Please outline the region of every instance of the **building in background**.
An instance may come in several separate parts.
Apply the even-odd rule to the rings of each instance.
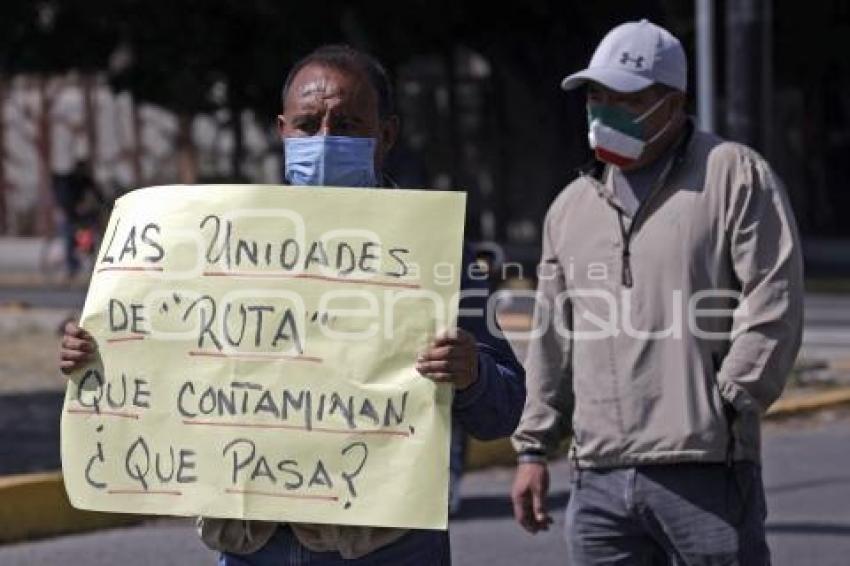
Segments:
[[[582,93],[564,93],[557,87],[562,76],[585,65],[602,34],[623,21],[647,16],[682,38],[691,61],[691,98],[695,81],[695,2],[664,0],[638,2],[542,0],[521,6],[499,6],[481,1],[391,3],[383,0],[359,5],[331,1],[296,7],[265,3],[217,0],[188,24],[171,21],[186,2],[175,2],[161,14],[124,14],[122,0],[71,5],[58,1],[37,3],[8,2],[19,10],[18,20],[34,18],[31,28],[18,26],[0,42],[0,232],[9,235],[38,235],[49,229],[49,176],[69,168],[77,158],[92,159],[99,183],[118,190],[159,183],[210,181],[277,182],[281,151],[273,123],[286,66],[322,42],[346,42],[371,52],[387,64],[396,81],[397,101],[403,124],[401,141],[389,164],[399,185],[469,190],[468,237],[505,243],[511,253],[534,261],[542,217],[554,197],[588,157]],[[850,225],[840,217],[850,204],[850,159],[850,3],[840,0],[804,4],[790,0],[715,1],[714,55],[717,132],[752,144],[770,159],[786,183],[806,242],[821,243],[850,238]],[[56,54],[76,32],[91,28],[94,55]],[[314,24],[317,12],[338,14],[335,26]]]

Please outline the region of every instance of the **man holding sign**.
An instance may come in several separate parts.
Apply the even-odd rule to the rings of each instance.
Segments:
[[[283,92],[283,112],[278,119],[284,146],[284,177],[288,184],[351,187],[376,187],[388,184],[381,172],[387,151],[391,148],[397,135],[398,121],[392,110],[392,95],[386,73],[376,60],[350,48],[333,46],[318,49],[295,65],[287,78]],[[203,519],[202,536],[208,545],[222,552],[221,565],[293,563],[297,564],[450,564],[449,537],[443,530],[410,530],[346,525],[291,523],[229,519]],[[452,412],[466,430],[482,440],[510,435],[518,422],[525,396],[522,370],[507,343],[488,332],[483,315],[487,294],[484,280],[477,286],[467,275],[465,260],[461,277],[461,299],[458,328],[438,334],[420,353],[414,365],[421,376],[454,387]],[[60,368],[67,373],[84,368],[94,358],[95,344],[89,333],[70,323],[61,344]],[[370,256],[365,245],[359,263],[362,268]],[[278,465],[283,472],[287,460]],[[211,330],[207,338],[216,339]],[[195,405],[188,404],[187,414]],[[387,404],[387,421],[391,412]]]

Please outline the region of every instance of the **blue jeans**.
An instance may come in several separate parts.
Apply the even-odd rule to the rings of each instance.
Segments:
[[[80,261],[77,256],[76,243],[76,224],[66,217],[62,219],[60,230],[63,241],[63,247],[66,271],[69,277],[74,277],[80,268]]]
[[[467,435],[461,424],[459,419],[452,417],[452,425],[450,443],[449,482],[449,511],[451,517],[460,511],[461,500],[460,487],[462,477],[464,472],[467,441]]]
[[[765,537],[766,506],[760,466],[747,462],[740,462],[731,467],[724,464],[675,464],[574,471],[571,494],[567,508],[566,536],[573,566],[620,565],[731,566],[770,566],[770,556]]]
[[[419,566],[451,566],[449,536],[447,531],[419,530],[411,530],[399,540],[359,559],[346,560],[337,552],[314,552],[301,545],[289,527],[281,526],[270,541],[258,551],[249,555],[222,554],[219,561],[219,566]]]

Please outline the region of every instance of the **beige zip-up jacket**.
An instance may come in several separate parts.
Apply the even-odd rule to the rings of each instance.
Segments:
[[[606,467],[683,462],[721,462],[731,459],[760,460],[760,417],[781,392],[801,344],[803,299],[802,262],[798,233],[784,188],[766,161],[752,149],[696,130],[680,142],[668,174],[632,218],[615,196],[610,166],[600,176],[582,175],[561,192],[549,210],[545,220],[534,331],[527,353],[527,399],[521,422],[512,439],[517,452],[550,454],[567,434],[573,432],[572,454],[578,466]]]

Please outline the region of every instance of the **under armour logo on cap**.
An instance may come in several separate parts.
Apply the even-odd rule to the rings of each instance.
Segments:
[[[643,68],[644,56],[641,55],[635,58],[632,58],[629,53],[630,52],[625,51],[622,54],[620,61],[621,64],[625,64],[630,62],[634,63],[635,68]]]
[[[681,92],[687,91],[687,60],[681,44],[670,32],[646,20],[623,23],[609,31],[596,48],[587,68],[565,77],[561,83],[562,89],[569,90],[591,81],[618,92],[636,92],[657,83],[669,86]]]

